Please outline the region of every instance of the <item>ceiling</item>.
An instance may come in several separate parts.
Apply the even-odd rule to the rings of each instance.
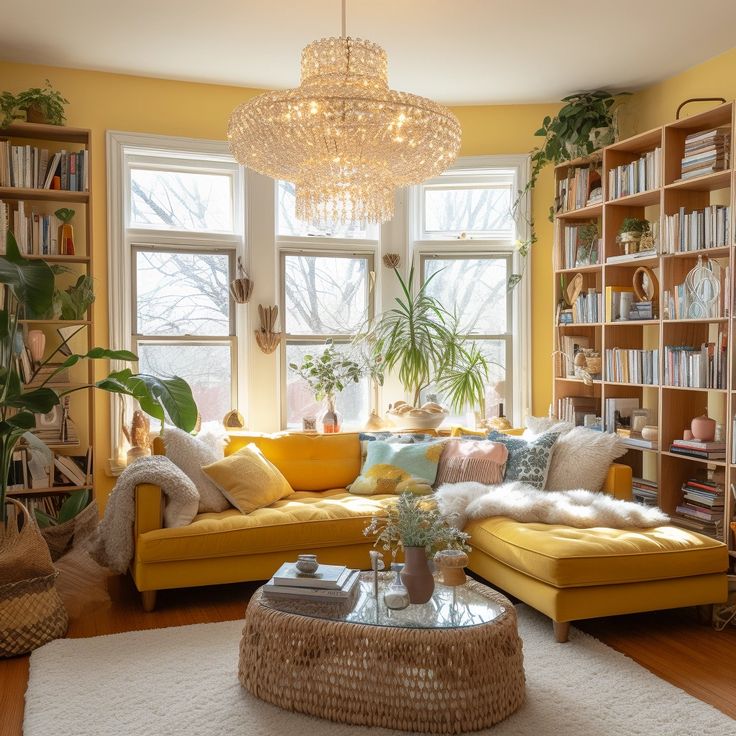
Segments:
[[[694,18],[692,0],[616,0],[615,4],[584,0],[347,0],[347,34],[372,40],[387,48],[390,86],[455,104],[551,102],[573,91],[592,88],[635,89],[665,78],[733,47],[736,7],[734,0],[699,0]],[[166,78],[264,88],[281,88],[298,85],[300,49],[312,40],[340,34],[340,0],[72,0],[38,0],[15,4],[0,24],[0,59]]]

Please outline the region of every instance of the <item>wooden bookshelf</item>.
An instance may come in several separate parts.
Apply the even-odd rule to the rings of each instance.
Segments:
[[[659,505],[671,515],[682,498],[681,485],[689,478],[712,468],[725,471],[726,504],[722,537],[736,558],[736,544],[728,523],[736,517],[736,504],[730,489],[736,482],[735,444],[732,419],[736,412],[736,382],[734,297],[736,258],[736,242],[734,238],[736,199],[736,171],[734,163],[734,102],[729,102],[706,112],[643,133],[607,147],[593,158],[561,163],[555,170],[555,194],[573,168],[591,164],[599,167],[603,191],[603,202],[555,215],[554,244],[554,286],[555,306],[575,274],[581,273],[584,292],[591,287],[601,292],[602,322],[558,325],[555,313],[553,327],[558,350],[565,335],[585,337],[600,354],[603,362],[601,378],[590,385],[564,374],[566,362],[561,358],[554,361],[553,392],[555,411],[559,400],[566,397],[593,398],[604,421],[606,398],[633,398],[650,411],[650,423],[659,426],[659,447],[655,450],[631,447],[622,460],[632,467],[634,474],[659,483]],[[728,269],[729,302],[719,317],[691,319],[665,314],[665,296],[697,263],[700,255],[716,261],[722,269]],[[664,384],[664,346],[696,344],[713,340],[720,329],[727,337],[725,384],[722,388],[688,388]],[[664,253],[665,218],[684,209],[687,213],[713,205],[730,205],[729,243],[698,251]],[[654,320],[605,321],[606,287],[631,287],[635,270],[644,265],[653,271],[659,281],[658,312]],[[686,135],[725,126],[731,126],[730,168],[682,181],[680,175]],[[727,447],[725,460],[712,462],[670,453],[670,445],[707,406],[708,414],[720,424]],[[613,382],[606,374],[606,349],[659,349],[659,381],[655,384]],[[609,173],[614,167],[631,163],[658,146],[661,150],[658,187],[616,198],[609,196]],[[610,263],[606,259],[622,254],[615,238],[625,217],[644,218],[659,225],[657,250],[650,257]],[[598,262],[577,268],[565,262],[564,227],[597,221],[601,238]]]
[[[24,257],[66,267],[70,272],[57,277],[60,287],[65,288],[82,274],[93,274],[92,191],[78,191],[2,186],[0,190],[0,199],[16,209],[18,201],[26,201],[43,214],[49,214],[61,207],[68,207],[75,210],[74,225],[75,255],[25,253]],[[47,149],[52,153],[63,150],[72,151],[87,150],[87,171],[90,178],[92,169],[92,135],[89,129],[29,123],[14,123],[0,131],[0,140],[10,140],[13,145],[31,145]],[[74,444],[46,442],[55,456],[64,455],[84,456],[94,446],[95,430],[95,392],[93,388],[81,389],[70,395],[70,416],[75,426],[78,442]],[[93,347],[93,332],[95,312],[93,303],[83,319],[74,321],[57,319],[39,320],[19,320],[25,338],[29,329],[41,329],[46,336],[45,359],[62,342],[56,330],[61,327],[78,326],[81,330],[70,339],[71,348],[76,352],[86,352]],[[91,472],[88,476],[88,486],[67,482],[60,484],[52,483],[42,487],[9,489],[9,495],[32,504],[46,497],[63,496],[70,493],[89,489],[94,493]],[[83,361],[70,369],[68,383],[50,382],[47,386],[56,390],[76,389],[92,385],[95,379],[93,362]],[[64,356],[57,353],[53,362],[62,362]],[[38,387],[34,382],[28,388]]]

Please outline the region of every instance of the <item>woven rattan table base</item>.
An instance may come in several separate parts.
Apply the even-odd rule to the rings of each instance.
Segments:
[[[241,684],[255,696],[282,708],[345,723],[431,733],[457,733],[482,729],[499,722],[517,710],[524,700],[525,680],[523,668],[522,643],[518,635],[515,609],[505,597],[485,586],[473,581],[466,583],[506,610],[490,623],[460,628],[398,628],[333,621],[279,611],[260,604],[261,590],[257,591],[248,605],[240,648],[239,677]]]

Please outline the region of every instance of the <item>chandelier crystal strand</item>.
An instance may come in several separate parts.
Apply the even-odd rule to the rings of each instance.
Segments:
[[[300,87],[288,90],[263,94],[237,107],[229,120],[228,137],[233,154],[239,162],[266,176],[295,183],[297,218],[323,226],[367,222],[383,223],[393,216],[394,189],[415,184],[442,173],[455,159],[460,148],[461,130],[456,116],[447,108],[423,97],[389,89],[387,75],[388,60],[384,49],[369,41],[346,37],[321,39],[308,45],[302,52]]]

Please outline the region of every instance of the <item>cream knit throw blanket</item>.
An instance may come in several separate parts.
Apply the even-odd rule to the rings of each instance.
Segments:
[[[133,529],[135,513],[135,487],[141,484],[153,484],[161,487],[165,500],[164,527],[186,526],[198,512],[199,494],[194,484],[180,469],[164,456],[151,456],[138,459],[121,473],[106,505],[104,517],[87,543],[90,554],[99,564],[119,573],[125,573],[132,560],[134,549]]]
[[[604,527],[621,529],[640,528],[650,528],[667,524],[670,518],[659,509],[617,499],[607,494],[583,490],[553,491],[541,491],[523,482],[513,482],[490,486],[475,482],[442,485],[435,494],[439,510],[452,524],[462,529],[469,520],[500,516],[505,516],[520,522],[533,522],[565,525],[578,528]]]

